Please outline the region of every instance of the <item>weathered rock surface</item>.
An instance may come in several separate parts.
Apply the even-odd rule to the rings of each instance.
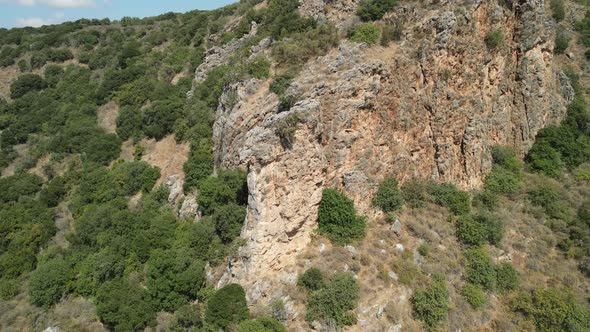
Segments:
[[[473,1],[466,4],[448,1],[429,9],[417,3],[402,4],[388,19],[407,21],[402,40],[387,48],[364,46],[343,41],[340,47],[308,64],[288,90],[300,100],[289,112],[278,113],[278,97],[268,91],[268,82],[252,80],[237,83],[227,90],[238,95],[237,103],[222,102],[218,109],[214,128],[215,158],[217,167],[244,167],[248,169],[249,205],[242,236],[248,243],[240,250],[240,260],[232,262],[224,280],[239,282],[246,286],[250,301],[266,301],[281,282],[281,272],[292,273],[299,252],[306,247],[316,226],[317,210],[323,187],[336,187],[344,190],[355,202],[361,213],[371,213],[370,198],[376,184],[387,175],[396,176],[401,182],[414,176],[458,183],[463,188],[478,188],[491,166],[490,148],[497,144],[512,145],[522,155],[532,146],[536,134],[541,128],[562,118],[573,95],[568,79],[553,62],[554,25],[546,15],[543,1],[521,1],[505,6],[496,1]],[[332,13],[329,19],[354,13],[354,6],[334,11],[337,5],[348,1],[331,1],[322,8],[317,1],[303,1],[302,13]],[[300,119],[292,147],[285,148],[277,134],[276,126],[293,113]],[[484,41],[487,32],[499,27],[504,30],[504,46],[489,50]]]

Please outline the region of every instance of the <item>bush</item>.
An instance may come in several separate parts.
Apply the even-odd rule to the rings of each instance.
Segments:
[[[450,307],[449,302],[449,294],[442,278],[437,276],[431,285],[425,288],[417,289],[411,299],[412,311],[415,318],[423,322],[428,330],[434,330],[438,324],[446,319]]]
[[[481,248],[473,248],[465,251],[464,255],[466,259],[466,280],[470,283],[481,286],[484,290],[494,290],[496,286],[496,270],[492,260],[485,249]]]
[[[346,244],[352,241],[364,238],[366,223],[365,218],[357,215],[353,202],[344,195],[334,189],[323,189],[322,198],[319,205],[318,218],[319,232],[327,236],[332,241],[338,244]]]
[[[420,208],[424,207],[427,199],[428,189],[428,184],[426,180],[416,178],[412,178],[404,183],[401,188],[403,198],[406,204],[413,208]]]
[[[63,259],[59,258],[48,261],[38,266],[36,270],[31,275],[29,282],[28,293],[30,300],[33,304],[47,308],[58,302],[65,293],[67,284],[70,279],[70,267]]]
[[[462,288],[461,294],[472,307],[473,309],[478,309],[484,306],[487,301],[487,297],[486,295],[480,286],[471,284],[467,284]]]
[[[130,196],[141,190],[147,192],[151,190],[160,176],[160,170],[144,162],[140,161],[141,162],[122,162],[115,165],[112,170],[112,175],[123,191],[123,194]]]
[[[516,289],[519,285],[520,276],[518,272],[514,268],[510,263],[504,263],[496,267],[497,282],[496,283],[498,290],[502,292]]]
[[[39,75],[33,74],[25,74],[20,76],[16,81],[12,83],[10,87],[11,95],[11,99],[16,99],[21,97],[28,93],[28,92],[41,90],[46,88],[47,86],[46,82]]]
[[[337,273],[324,285],[326,286],[311,294],[308,298],[306,314],[306,320],[309,322],[317,321],[324,322],[329,322],[339,327],[347,325],[352,325],[356,323],[356,316],[351,311],[356,308],[359,297],[359,287],[353,275],[349,273]]]
[[[385,212],[389,212],[399,210],[403,205],[404,201],[402,195],[398,186],[398,181],[394,178],[389,177],[381,182],[375,195],[372,201],[373,206],[381,209]]]
[[[554,50],[555,54],[563,54],[568,47],[569,46],[570,38],[566,33],[562,31],[558,31],[556,35],[555,41],[555,45]]]
[[[270,62],[264,57],[260,56],[253,59],[248,62],[246,70],[249,75],[257,79],[267,79],[270,74]]]
[[[363,0],[359,5],[357,11],[357,15],[364,21],[372,21],[379,20],[388,12],[393,10],[397,4],[397,0]]]
[[[491,49],[495,49],[501,47],[504,43],[504,39],[503,32],[501,28],[497,28],[497,29],[490,30],[486,35],[484,41],[486,43],[487,47]]]
[[[502,220],[497,216],[489,212],[482,211],[476,216],[464,215],[459,219],[457,227],[457,236],[462,243],[471,246],[479,246],[486,243],[497,245],[502,239],[504,231],[504,226]]]
[[[290,38],[284,39],[276,43],[272,50],[272,54],[276,61],[281,66],[292,66],[297,68],[303,65],[311,58],[323,55],[331,48],[337,45],[339,40],[336,28],[331,25],[323,24],[314,29],[296,33],[290,36]]]
[[[247,320],[240,323],[237,327],[237,332],[286,332],[287,330],[281,323],[274,319],[269,317],[263,317],[253,320]]]
[[[576,302],[575,297],[570,290],[551,288],[546,289],[538,289],[531,292],[521,292],[517,298],[511,303],[513,310],[522,312],[527,317],[533,321],[539,331],[565,331],[580,332],[590,330],[590,314],[585,306]]]
[[[562,0],[551,0],[550,5],[552,12],[552,17],[556,20],[554,21],[558,22],[562,21],[565,17],[565,10],[564,1]]]
[[[218,206],[212,216],[217,234],[224,243],[229,243],[239,236],[246,217],[246,207],[233,203],[228,203],[230,204]]]
[[[563,220],[568,220],[571,213],[567,204],[555,187],[549,184],[542,184],[529,190],[528,195],[531,202],[534,205],[542,207],[547,215],[551,218]]]
[[[369,23],[364,23],[356,27],[349,35],[349,39],[355,42],[364,43],[370,46],[376,44],[380,39],[380,35],[381,33],[379,27],[373,24]]]
[[[282,75],[276,76],[270,85],[269,90],[279,96],[283,96],[284,95],[291,84],[294,78],[294,76],[292,73],[288,72],[288,73]]]
[[[561,158],[561,154],[546,140],[540,140],[538,135],[535,143],[529,151],[527,155],[527,162],[532,171],[537,172],[552,177],[556,177],[560,175],[565,165]],[[541,130],[542,135],[543,130]]]
[[[433,197],[435,203],[444,207],[447,207],[453,214],[457,215],[461,215],[468,214],[471,210],[471,200],[470,195],[466,192],[459,190],[455,185],[451,184],[432,184],[430,188],[430,193]]]
[[[138,286],[129,284],[129,282],[123,279],[114,279],[116,280],[106,282],[97,290],[96,303],[96,308],[98,316],[107,328],[117,331],[132,331],[141,330],[149,325],[155,325],[155,312],[151,305],[146,291],[142,288]]]
[[[218,329],[227,329],[227,327],[233,324],[237,324],[245,320],[249,319],[249,313],[243,288],[239,285],[235,284],[229,284],[215,292],[212,297],[208,300],[205,315],[205,321]]]
[[[325,283],[324,278],[322,273],[319,269],[315,268],[311,268],[306,270],[303,274],[299,276],[298,280],[297,285],[306,289],[309,291],[315,291],[320,289],[324,287]]]
[[[515,173],[504,167],[500,166],[494,166],[491,173],[486,177],[485,182],[485,189],[490,192],[496,194],[514,194],[518,192],[520,188],[522,177],[520,173]]]

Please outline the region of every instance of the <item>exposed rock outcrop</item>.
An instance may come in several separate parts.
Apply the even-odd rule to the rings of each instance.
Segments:
[[[317,210],[323,187],[341,187],[353,199],[362,213],[371,214],[370,198],[377,182],[389,174],[402,181],[412,177],[426,177],[441,181],[452,181],[465,188],[478,188],[491,166],[490,148],[497,144],[512,145],[522,155],[530,148],[538,130],[561,119],[574,93],[568,79],[553,62],[554,23],[546,16],[543,1],[522,1],[505,6],[496,1],[476,1],[462,5],[452,2],[438,4],[435,11],[417,3],[403,4],[387,19],[406,22],[402,41],[386,48],[364,46],[343,41],[340,47],[308,64],[288,90],[301,100],[287,112],[278,113],[278,98],[268,91],[268,82],[252,80],[237,83],[228,89],[237,95],[237,103],[220,103],[214,128],[215,158],[218,167],[248,167],[249,204],[246,222],[241,235],[248,242],[241,250],[239,260],[231,264],[224,281],[237,281],[247,286],[249,299],[254,302],[275,296],[271,290],[280,292],[281,275],[294,271],[297,253],[306,247],[316,226]],[[294,115],[299,119],[292,146],[284,147],[276,130],[283,120]],[[330,2],[320,9],[318,1],[303,2],[302,13],[330,13],[341,1]],[[502,27],[504,44],[495,49],[489,49],[484,41],[487,32]],[[355,11],[346,6],[339,14],[345,16]]]

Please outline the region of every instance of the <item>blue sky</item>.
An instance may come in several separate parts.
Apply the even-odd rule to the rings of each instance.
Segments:
[[[139,17],[152,16],[168,12],[184,12],[196,9],[215,9],[239,0],[129,0],[0,0],[0,27],[6,28],[28,26],[38,26],[46,24],[53,24],[85,18],[102,18],[119,19],[124,16]]]

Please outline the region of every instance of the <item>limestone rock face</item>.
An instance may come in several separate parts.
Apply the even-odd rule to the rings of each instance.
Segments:
[[[246,286],[249,301],[263,301],[274,296],[283,275],[294,272],[297,255],[307,246],[316,227],[317,210],[323,187],[335,187],[344,190],[354,201],[361,213],[371,215],[370,199],[378,182],[388,175],[396,176],[402,182],[412,177],[421,177],[458,184],[464,188],[478,188],[491,166],[490,149],[496,144],[512,145],[522,156],[531,147],[538,131],[548,124],[557,122],[565,115],[566,106],[573,96],[573,90],[567,78],[553,62],[553,44],[555,29],[542,1],[519,1],[506,5],[490,0],[466,2],[445,1],[429,6],[416,2],[401,4],[386,20],[406,22],[402,40],[387,47],[370,47],[345,41],[327,55],[309,62],[287,91],[299,100],[289,111],[278,113],[278,97],[268,91],[269,82],[250,80],[237,83],[229,87],[219,106],[214,127],[215,159],[217,167],[243,167],[248,169],[249,204],[242,236],[247,242],[240,252],[240,258],[229,266],[224,282],[236,281]],[[329,19],[353,14],[356,1],[303,1],[302,12],[312,15],[324,15]],[[286,119],[295,116],[299,119],[291,147],[283,146],[277,129]],[[483,41],[487,33],[497,27],[503,30],[503,44],[492,50]],[[339,4],[348,4],[338,11]]]

